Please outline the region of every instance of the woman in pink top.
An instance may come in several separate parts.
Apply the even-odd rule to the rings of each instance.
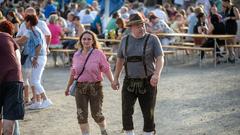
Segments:
[[[51,39],[51,43],[49,47],[51,49],[49,50],[54,49],[59,49],[63,47],[61,43],[60,38],[64,36],[64,33],[61,27],[58,23],[60,21],[58,21],[59,19],[57,15],[54,14],[49,17],[49,22],[48,27],[50,31],[52,36]],[[58,52],[52,52],[54,62],[54,66],[57,66],[57,56],[59,55],[63,63],[64,64],[65,64],[64,62],[64,58],[63,53],[59,54]]]
[[[82,70],[86,59],[89,53],[92,51],[91,55],[90,55],[85,67],[84,71],[78,79],[78,87],[76,91],[75,95],[77,110],[77,116],[80,127],[83,135],[89,135],[88,114],[88,103],[90,103],[91,114],[96,123],[99,125],[102,135],[107,135],[106,129],[106,125],[104,115],[102,114],[102,110],[103,94],[101,81],[103,80],[102,72],[106,75],[112,85],[113,80],[113,76],[108,62],[104,53],[100,50],[98,48],[99,43],[97,41],[97,37],[93,32],[89,31],[84,31],[80,37],[79,42],[81,49],[74,54],[73,60],[70,77],[68,83],[65,93],[66,96],[69,95],[69,89],[75,78],[76,79]]]

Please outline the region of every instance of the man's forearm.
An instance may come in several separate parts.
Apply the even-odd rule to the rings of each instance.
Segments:
[[[156,67],[154,73],[156,75],[159,77],[162,71],[164,63],[164,56],[158,56],[156,60]]]

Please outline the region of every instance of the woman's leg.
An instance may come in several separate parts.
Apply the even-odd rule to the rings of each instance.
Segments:
[[[90,133],[89,128],[89,124],[87,123],[83,123],[85,124],[80,124],[80,128],[82,133],[82,135],[89,135],[89,131]]]
[[[228,58],[229,62],[234,63],[235,63],[235,57],[234,48],[230,48],[232,47],[228,48],[229,54],[229,60]],[[235,42],[234,39],[231,39],[227,40],[227,45],[234,45]]]
[[[52,52],[52,53],[54,64],[55,68],[57,65],[57,52]]]
[[[38,66],[36,68],[32,68],[32,73],[30,82],[32,87],[33,85],[35,90],[36,90],[36,94],[39,95],[42,93],[45,93],[45,90],[42,85],[41,82],[42,77],[44,69],[46,64],[46,60],[47,60],[46,56],[39,56],[38,59]]]
[[[102,112],[103,95],[102,88],[101,84],[98,84],[101,86],[95,86],[95,89],[90,92],[90,104],[91,114],[96,123],[98,124],[101,131],[101,134],[103,135],[107,135],[106,128],[106,121],[104,116]]]
[[[101,131],[101,135],[107,135],[106,126],[106,120],[101,121],[103,122],[96,123],[98,124]]]
[[[29,95],[29,80],[31,73],[31,69],[27,68],[24,68],[23,66],[22,75],[23,73],[24,87],[24,99],[25,103],[29,103],[29,104],[26,105],[29,105],[30,104],[30,100]],[[36,92],[31,93],[33,94],[33,98],[32,102],[35,102],[35,98],[36,100],[35,95],[34,93]]]
[[[40,103],[41,99],[42,96],[43,100],[43,101],[40,107],[41,108],[46,108],[50,106],[51,104],[52,106],[52,102],[48,99],[44,89],[41,83],[41,80],[45,65],[46,65],[46,58],[47,60],[46,56],[39,56],[38,59],[38,65],[37,67],[32,69],[32,73],[31,80],[30,82],[32,87],[36,92],[38,103]]]

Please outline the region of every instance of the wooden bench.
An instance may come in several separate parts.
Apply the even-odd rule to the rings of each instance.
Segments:
[[[72,49],[50,49],[50,53],[53,52],[58,53],[60,53],[65,54],[63,55],[69,57],[69,55],[74,53],[78,50]],[[64,59],[63,63],[64,62],[63,66],[65,67],[66,66],[65,61]],[[70,63],[70,61],[66,62],[69,63]]]
[[[205,51],[213,51],[214,49],[215,48],[210,48],[198,47],[194,47],[180,46],[172,46],[166,45],[168,46],[161,46],[164,48],[170,49],[168,48],[173,49],[186,50],[192,50]]]
[[[112,48],[110,47],[103,47],[99,48],[104,51],[102,52],[112,52]]]
[[[204,51],[209,52],[210,51],[214,51],[214,48],[207,48],[195,46],[194,47],[180,46],[174,46],[170,45],[172,46],[166,45],[168,46],[161,46],[164,48],[170,49],[185,50],[189,50]],[[199,65],[201,68],[202,64],[201,53],[200,53],[199,57],[200,55],[199,59],[200,61]]]
[[[69,53],[73,53],[77,51],[74,49],[50,49],[50,52],[56,52]]]
[[[227,48],[240,48],[240,45],[226,45]]]
[[[113,56],[117,56],[117,53],[109,52],[104,52],[104,54],[108,57]]]
[[[168,67],[167,69],[168,65],[167,67],[168,63],[168,57],[166,56],[171,55],[173,55],[177,52],[175,51],[164,51],[164,55],[165,57],[164,58],[165,62],[164,63],[166,70],[167,73],[168,71]]]
[[[164,55],[172,55],[176,53],[175,51],[164,51]]]
[[[191,47],[195,46],[195,43],[189,42],[175,42],[171,44],[175,45],[186,46],[191,46]]]

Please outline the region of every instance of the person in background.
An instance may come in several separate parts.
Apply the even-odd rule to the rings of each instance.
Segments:
[[[147,32],[155,34],[160,33],[174,33],[173,29],[170,28],[166,22],[164,22],[164,20],[159,19],[155,14],[151,14],[149,17],[149,24],[147,28]],[[162,39],[161,37],[161,41],[160,39],[162,45],[168,45],[170,44],[175,40],[174,37],[163,37]]]
[[[46,51],[46,52],[50,53],[49,52],[48,44],[49,46],[51,39],[51,33],[46,23],[47,22],[41,21],[43,20],[38,20],[37,26],[41,31],[44,35],[46,40],[45,39],[45,44],[47,44]],[[27,74],[25,70],[23,69],[24,86],[24,100],[26,104],[27,105],[29,105],[36,101],[31,101],[29,97],[29,78],[27,78]],[[23,22],[21,25],[17,34],[16,37],[19,38],[23,36],[24,36],[24,33],[25,35],[27,30],[28,32],[28,30],[26,26],[26,22]],[[34,8],[32,7],[27,7],[29,8],[25,9],[25,16],[30,15],[36,15],[36,12]],[[35,91],[32,91],[33,95],[35,95],[34,92]],[[34,99],[36,98],[31,98]],[[26,43],[25,45],[27,45]]]
[[[57,7],[53,4],[53,0],[47,0],[47,4],[44,9],[44,14],[47,19],[51,14],[52,13],[57,12]]]
[[[162,20],[167,23],[169,22],[169,20],[168,16],[161,5],[156,5],[154,10],[152,12],[161,20]]]
[[[74,54],[70,77],[66,88],[65,95],[68,96],[70,87],[75,79],[77,79],[78,76],[83,69],[84,64],[88,55],[90,55],[84,69],[85,69],[82,74],[78,79],[77,87],[78,87],[75,93],[75,97],[77,109],[77,115],[78,123],[80,124],[80,128],[83,135],[90,135],[88,120],[88,104],[90,104],[91,114],[96,123],[99,125],[101,131],[101,135],[107,135],[106,126],[106,121],[104,116],[102,112],[103,94],[103,89],[102,84],[103,78],[102,74],[103,72],[112,85],[113,80],[113,76],[111,71],[110,66],[106,58],[106,57],[102,51],[98,49],[99,44],[96,36],[93,32],[89,31],[84,31],[79,39],[79,44],[81,48]]]
[[[76,33],[75,36],[78,37],[85,31],[84,25],[79,22],[81,21],[80,18],[77,16],[76,15],[73,19],[73,24],[75,25],[75,29]]]
[[[129,17],[128,8],[124,6],[125,7],[121,7],[120,12],[120,17],[124,19],[125,21],[128,20]]]
[[[217,5],[213,5],[210,10],[210,13],[208,18],[210,23],[211,19],[212,14],[213,15],[217,15],[220,21],[221,19],[222,21],[222,15],[220,15],[216,6]]]
[[[187,8],[187,16],[188,14],[187,19],[188,28],[187,33],[189,34],[193,34],[193,30],[195,25],[196,25],[197,21],[196,13],[193,11],[195,11],[194,7],[191,6]]]
[[[103,15],[104,14],[99,13],[98,14],[94,20],[91,24],[90,26],[90,30],[92,31],[99,36],[101,36],[103,34],[102,29],[102,19],[101,19]]]
[[[125,21],[121,18],[119,18],[116,20],[117,28],[115,31],[116,35],[116,39],[120,39],[127,34],[127,30],[128,32]]]
[[[204,13],[202,13],[204,12],[200,13],[197,15],[198,21],[196,25],[194,27],[194,34],[207,34],[208,32],[208,27],[206,21],[206,17]],[[196,45],[201,45],[205,42],[205,38],[194,38],[194,41]]]
[[[85,13],[82,17],[80,21],[82,25],[83,24],[91,24],[92,23],[94,19],[92,15],[89,13],[91,12],[88,8],[87,10],[86,8]]]
[[[40,8],[38,6],[36,9],[36,13],[39,19],[39,20],[46,21],[46,18],[44,14],[42,13]]]
[[[17,17],[16,12],[12,10],[13,11],[9,11],[6,17],[7,20],[14,24],[15,29],[14,30],[14,34],[12,35],[16,35],[16,34],[18,31],[19,27],[21,23],[20,19]]]
[[[226,30],[225,31],[225,26],[223,22],[222,23],[218,15],[214,14],[212,14],[210,20],[209,25],[209,29],[207,34],[218,35],[224,35]],[[220,53],[220,47],[224,45],[226,41],[217,39],[216,41],[217,41],[216,51],[217,55],[216,63],[219,64],[220,64],[220,60],[219,59],[223,56]],[[206,40],[201,47],[214,48],[214,39],[210,38]],[[201,53],[201,57],[203,60],[204,56],[204,51],[202,51]]]
[[[178,13],[175,18],[175,19],[171,25],[170,27],[177,33],[184,33],[183,27],[185,26],[184,18],[182,14]]]
[[[134,113],[134,106],[137,99],[138,99],[140,105],[144,120],[143,135],[154,135],[155,133],[154,111],[156,100],[157,89],[157,85],[159,81],[161,72],[163,67],[164,60],[163,56],[164,56],[161,44],[158,37],[152,34],[146,33],[145,25],[146,21],[140,13],[130,14],[128,25],[131,32],[129,35],[123,37],[121,41],[119,50],[118,50],[116,67],[114,75],[114,81],[112,84],[112,88],[117,91],[120,87],[119,78],[124,65],[125,73],[125,77],[122,88],[122,119],[123,129],[126,135],[134,135],[133,117],[132,116]]]
[[[19,47],[13,39],[12,37],[14,32],[14,25],[10,22],[5,20],[0,22],[0,59],[1,64],[0,67],[0,75],[1,73],[0,80],[0,134],[9,135],[18,135],[20,134],[19,130],[19,126],[17,120],[22,120],[24,117],[24,112],[23,87],[23,80],[21,70],[20,58],[19,54]]]
[[[120,16],[118,12],[114,12],[116,13],[113,13],[112,17],[108,23],[106,28],[108,33],[109,32],[112,30],[116,31],[114,30],[117,28],[116,21]]]
[[[24,20],[24,7],[17,7],[16,12],[16,14],[21,22],[25,21]]]
[[[44,88],[41,83],[41,80],[46,63],[47,59],[47,53],[46,49],[47,47],[44,34],[42,32],[36,25],[38,24],[38,19],[36,15],[27,15],[25,18],[25,22],[27,29],[24,34],[20,38],[16,39],[16,42],[21,45],[23,45],[27,43],[24,47],[23,54],[28,55],[28,56],[23,66],[25,73],[26,78],[29,79],[30,84],[32,88],[33,94],[33,100],[34,102],[27,108],[32,109],[42,109],[50,107],[53,104],[51,100],[47,97],[46,92]]]
[[[58,19],[58,15],[54,14],[49,16],[49,22],[48,27],[50,31],[52,36],[51,40],[51,44],[49,46],[51,52],[51,49],[61,49],[63,47],[61,43],[60,38],[63,38],[64,37],[64,33],[61,27],[58,23],[59,17]],[[57,56],[59,55],[63,63],[64,64],[65,64],[64,59],[64,57],[62,53],[56,52],[52,52],[52,54],[54,62],[54,65],[56,68],[57,64]]]
[[[225,23],[226,34],[232,35],[236,35],[237,33],[237,20],[239,20],[240,18],[239,10],[233,5],[231,0],[222,0],[223,3],[222,4],[225,9],[224,16],[226,18],[223,18]],[[228,61],[231,63],[235,63],[235,55],[234,50],[233,48],[229,48],[229,56]],[[228,41],[227,39],[227,44],[230,45],[235,44],[235,39],[229,39]]]
[[[97,0],[94,0],[92,3],[93,10],[97,11],[101,10],[99,8],[99,4]]]
[[[210,12],[211,5],[209,0],[197,0],[196,2],[196,6],[198,6],[202,5],[203,7],[204,13],[207,17],[209,14],[209,10]]]

